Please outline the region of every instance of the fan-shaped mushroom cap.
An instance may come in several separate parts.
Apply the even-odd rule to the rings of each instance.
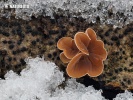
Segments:
[[[91,39],[85,34],[83,32],[79,32],[75,34],[74,39],[76,45],[79,50],[84,53],[88,55],[89,55],[88,49],[87,48],[89,44]]]
[[[100,75],[103,71],[104,67],[103,62],[102,60],[98,59],[97,55],[90,54],[88,58],[90,61],[92,65],[92,67],[89,67],[88,74],[88,75],[92,77],[96,77]]]
[[[104,65],[103,66],[103,61],[99,59],[97,59],[97,57],[95,55],[91,54],[89,56],[85,54],[81,53],[80,53],[76,55],[69,63],[66,70],[68,75],[71,77],[75,78],[79,78],[86,75],[87,74],[92,77],[96,77],[100,75],[103,71]]]
[[[85,31],[85,35],[86,33],[90,38],[92,41],[95,40],[96,40],[96,34],[94,30],[90,28],[89,28]]]
[[[74,40],[72,38],[68,37],[64,37],[62,38],[58,41],[57,46],[61,51],[62,49],[64,54],[68,59],[72,59],[79,51],[75,44]]]
[[[71,47],[72,41],[73,39],[70,37],[62,37],[62,38],[58,40],[57,45],[58,49],[62,50],[67,49],[70,47]]]
[[[87,55],[82,53],[77,54],[75,57],[72,58],[72,59],[69,63],[66,70],[68,75],[71,77],[75,78],[79,78],[87,74],[89,69],[93,67],[92,66],[90,60],[89,60]]]
[[[67,63],[71,60],[69,59],[65,56],[63,52],[60,54],[60,58],[63,63]]]
[[[90,54],[97,55],[98,58],[102,60],[105,60],[107,57],[107,52],[104,47],[104,43],[100,40],[98,40],[96,41],[90,42],[89,47],[88,45],[88,50]]]
[[[70,48],[66,49],[63,51],[65,56],[69,59],[72,59],[79,51],[75,44],[74,40],[72,40],[72,44]]]

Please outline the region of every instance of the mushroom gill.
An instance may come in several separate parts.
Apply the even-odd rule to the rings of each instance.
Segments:
[[[57,43],[57,47],[61,50],[63,50],[64,55],[69,59],[72,59],[79,51],[75,44],[74,40],[72,38],[68,37],[64,37],[60,39]]]

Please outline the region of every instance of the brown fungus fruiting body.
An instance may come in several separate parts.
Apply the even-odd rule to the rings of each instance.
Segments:
[[[65,56],[63,52],[60,54],[60,58],[63,63],[67,63],[71,60],[69,59]]]
[[[72,59],[79,51],[75,44],[74,40],[70,37],[64,37],[62,38],[58,41],[57,46],[61,51],[62,49],[64,54],[68,59]]]
[[[88,47],[91,40],[87,35],[82,32],[79,32],[75,34],[74,39],[76,45],[79,50],[84,53],[88,55],[89,55],[88,48],[86,47]]]
[[[94,30],[90,28],[89,28],[84,32],[77,32],[74,37],[74,41],[72,38],[68,37],[64,37],[59,40],[57,44],[57,46],[60,50],[64,50],[63,51],[60,55],[60,59],[65,63],[68,63],[66,70],[69,76],[75,78],[79,78],[87,74],[92,77],[96,77],[100,75],[103,71],[104,67],[103,62],[106,58],[107,57],[107,53],[104,47],[104,43],[100,40],[97,40],[97,38],[96,34]]]
[[[90,56],[87,55],[82,53],[80,53],[76,55],[69,63],[66,70],[69,76],[73,77],[74,78],[79,78],[87,74],[92,77],[95,77],[100,75],[103,71],[103,66],[104,68],[102,60],[100,60],[96,58],[94,58],[96,57],[92,55]]]

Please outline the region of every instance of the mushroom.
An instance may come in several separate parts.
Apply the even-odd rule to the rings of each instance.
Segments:
[[[86,55],[82,53],[77,54],[75,57],[74,56],[67,66],[66,71],[69,76],[75,78],[79,78],[87,74],[87,73],[90,67],[91,69],[92,67],[91,62],[88,60]]]
[[[71,47],[72,41],[73,39],[70,37],[62,37],[64,38],[59,39],[57,43],[58,50],[59,49],[61,50],[68,49],[68,47]]]
[[[105,60],[107,56],[107,53],[104,47],[104,43],[100,40],[97,40],[96,37],[96,33],[91,29],[89,28],[87,29],[85,35],[83,32],[81,33],[82,32],[78,33],[80,32],[76,33],[75,37],[74,35],[74,40],[78,49],[83,53],[89,55],[90,54],[97,55],[98,58],[102,60]]]
[[[88,49],[87,48],[89,45],[91,39],[88,37],[90,36],[88,36],[82,32],[80,32],[76,33],[76,35],[74,36],[74,40],[77,47],[80,51],[88,55],[89,55]]]
[[[88,50],[90,53],[90,55],[96,56],[98,58],[102,60],[105,60],[107,57],[107,52],[105,48],[104,47],[104,43],[100,40],[95,40],[97,41],[90,42],[89,47],[88,45]]]
[[[78,49],[82,52],[80,53],[78,53],[75,57],[74,56],[71,60],[68,65],[66,70],[67,70],[68,75],[74,78],[79,78],[87,74],[92,77],[96,77],[100,75],[103,71],[104,66],[103,64],[103,60],[105,60],[107,56],[107,53],[104,47],[104,43],[100,40],[97,40],[96,35],[96,34],[92,29],[88,28],[85,33],[81,32],[76,33],[75,37],[74,35],[74,40]]]
[[[68,37],[64,37],[59,40],[57,44],[57,46],[60,50],[64,50],[63,51],[60,55],[60,59],[65,63],[68,63],[66,70],[69,76],[75,78],[79,78],[86,75],[87,74],[92,77],[96,77],[100,75],[103,71],[104,65],[103,66],[103,62],[107,57],[107,52],[105,48],[104,49],[104,44],[101,40],[97,40],[97,38],[96,34],[94,30],[90,28],[89,28],[84,32],[79,32],[75,34],[74,39],[74,41],[72,38]]]
[[[100,75],[103,71],[103,67],[104,68],[102,60],[100,60],[96,58],[94,57],[96,56],[91,55],[89,56],[83,53],[79,53],[74,57],[73,57],[71,61],[69,63],[66,70],[68,75],[71,77],[75,78],[79,78],[86,75],[87,74],[92,77],[96,77]]]
[[[65,56],[63,52],[60,54],[60,58],[63,63],[67,63],[71,60],[69,59]]]
[[[96,34],[94,30],[90,28],[88,28],[87,30],[86,28],[85,34],[87,34],[93,42],[94,41],[96,40]]]
[[[64,55],[69,59],[72,59],[79,51],[75,44],[74,40],[70,37],[64,37],[60,39],[57,43],[57,47],[61,50],[63,50]]]

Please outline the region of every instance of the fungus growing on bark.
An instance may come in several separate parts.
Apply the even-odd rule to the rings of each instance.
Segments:
[[[79,51],[75,44],[74,40],[70,37],[64,37],[58,40],[60,41],[57,42],[57,46],[61,51],[62,49],[64,54],[68,59],[72,59]]]
[[[100,40],[97,40],[96,38],[96,34],[92,29],[88,28],[85,33],[84,35],[84,33],[79,33],[79,32],[75,34],[74,39],[75,42],[78,49],[83,53],[87,54],[88,55],[92,54],[96,56],[98,56],[96,57],[102,60],[105,60],[107,56],[107,53],[104,47],[104,43]],[[83,35],[87,37],[90,37],[88,38],[83,38],[82,39]],[[85,43],[86,41],[87,45]],[[85,35],[86,34],[87,34],[87,36]],[[83,40],[85,41],[82,41]]]
[[[63,52],[60,54],[60,58],[63,63],[67,63],[71,60],[69,59],[65,56]]]
[[[60,39],[57,44],[57,47],[61,50],[63,50],[63,53],[60,54],[60,58],[64,63],[68,63],[66,70],[69,76],[75,78],[79,78],[87,74],[92,77],[96,77],[100,75],[103,71],[104,67],[103,62],[106,58],[107,57],[107,53],[104,47],[104,43],[100,40],[97,40],[97,38],[96,34],[94,30],[90,28],[89,28],[84,32],[79,32],[75,34],[74,39],[73,41],[73,39],[69,37],[65,37]]]
[[[86,28],[85,34],[86,34],[90,37],[91,41],[95,41],[97,38],[96,39],[96,34],[94,30],[90,28],[88,28],[87,30]]]
[[[76,33],[76,35],[74,36],[74,40],[77,47],[80,51],[88,55],[89,55],[88,48],[87,48],[89,45],[91,39],[88,37],[90,36],[88,36],[82,32],[80,32]]]
[[[96,58],[95,56],[91,55],[88,56],[88,55],[81,53],[78,54],[74,57],[72,59],[69,63],[66,70],[68,75],[71,77],[75,78],[79,78],[87,74],[92,77],[96,77],[100,75],[103,71],[104,66],[102,60]]]

